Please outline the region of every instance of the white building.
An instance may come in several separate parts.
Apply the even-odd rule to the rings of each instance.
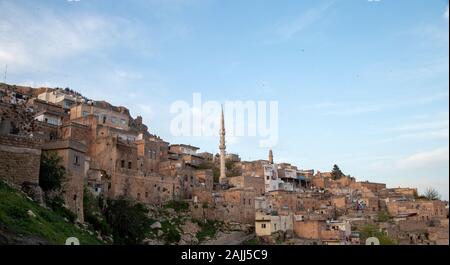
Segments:
[[[288,231],[293,231],[293,215],[269,215],[262,212],[256,212],[255,221],[255,232],[257,236],[269,236],[279,231],[285,232]]]
[[[38,95],[38,99],[51,103],[56,104],[64,108],[65,109],[70,109],[74,104],[78,102],[82,102],[82,99],[79,97],[64,93],[63,91],[58,90],[55,90],[51,91],[47,91],[42,93]]]
[[[62,118],[60,113],[55,113],[51,111],[47,110],[39,112],[35,116],[35,120],[46,123],[59,126],[62,124]]]
[[[345,237],[350,237],[351,233],[351,225],[349,221],[341,221],[334,220],[330,221],[327,221],[327,229],[332,230],[334,230],[342,232]]]

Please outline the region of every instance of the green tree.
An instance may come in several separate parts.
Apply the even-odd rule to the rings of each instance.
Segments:
[[[333,167],[331,174],[333,179],[335,180],[339,179],[344,176],[343,172],[342,172],[338,166],[338,165],[335,164]]]
[[[112,232],[115,244],[122,244],[133,245],[140,244],[150,230],[151,221],[149,217],[147,216],[148,210],[143,204],[137,203],[133,203],[127,200],[120,199],[118,200],[108,200],[106,211],[106,219],[112,229]]]
[[[360,230],[361,239],[365,241],[367,238],[372,237],[376,237],[380,241],[380,245],[396,245],[397,243],[396,241],[388,236],[384,233],[380,231],[377,227],[371,224],[370,224],[363,226]]]
[[[39,184],[44,192],[59,191],[65,178],[66,172],[65,168],[61,164],[62,159],[58,156],[56,152],[51,151],[49,152],[43,152],[41,157],[39,177]]]
[[[100,207],[99,199],[95,198],[91,191],[85,187],[83,195],[83,210],[85,222],[89,223],[95,230],[100,232],[103,235],[108,235],[111,233],[111,229],[107,222],[106,222],[105,218],[102,214],[102,210]]]
[[[75,222],[76,218],[76,214],[69,210],[65,205],[64,199],[62,197],[63,192],[61,188],[66,176],[66,171],[65,167],[61,165],[62,159],[58,156],[56,152],[52,151],[42,152],[40,164],[39,181],[40,186],[44,192],[44,197],[46,205],[52,209],[56,213],[63,217],[67,218],[71,222]]]
[[[391,218],[390,214],[386,211],[380,211],[377,215],[377,220],[380,222],[386,222],[390,220]]]
[[[424,197],[428,200],[440,200],[441,197],[439,193],[436,189],[432,188],[427,188],[424,194]]]
[[[185,212],[189,210],[189,203],[185,202],[186,201],[173,200],[171,201],[170,201],[165,204],[165,208],[171,208],[175,210],[177,212]]]

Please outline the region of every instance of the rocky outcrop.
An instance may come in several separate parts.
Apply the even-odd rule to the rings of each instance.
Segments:
[[[0,224],[0,245],[47,245],[50,243],[49,242],[37,236],[24,236],[18,235],[9,230],[4,226]]]
[[[35,202],[42,206],[44,205],[43,194],[42,188],[38,185],[39,184],[29,182],[25,181],[27,182],[23,182],[21,189],[23,192]]]

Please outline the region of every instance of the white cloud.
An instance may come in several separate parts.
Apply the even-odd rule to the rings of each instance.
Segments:
[[[385,131],[389,132],[410,131],[423,130],[434,129],[438,129],[447,128],[450,126],[449,125],[448,116],[446,120],[438,121],[431,121],[418,123],[408,124],[397,126],[390,128],[385,129]]]
[[[422,38],[423,40],[433,42],[437,42],[437,44],[448,44],[449,40],[449,37],[448,30],[441,27],[437,27],[436,25],[423,25],[418,27],[413,30],[413,33]]]
[[[142,78],[142,76],[140,73],[116,69],[113,73],[113,79],[117,81],[124,81],[137,80]]]
[[[397,162],[397,167],[400,169],[424,169],[431,168],[429,169],[446,166],[448,167],[449,163],[449,147],[442,147],[429,151],[425,151],[413,154],[407,157],[402,159]]]
[[[380,132],[387,135],[387,137],[377,142],[379,143],[383,143],[400,140],[407,140],[440,139],[448,139],[449,135],[449,119],[448,112],[443,113],[435,113],[431,116],[432,115],[420,115],[423,117],[417,117],[410,119],[409,123],[398,125],[393,126],[389,128],[382,129]]]
[[[449,5],[447,5],[446,10],[444,13],[444,18],[447,19],[448,22],[449,18]]]
[[[137,105],[140,110],[145,113],[147,117],[151,117],[153,116],[154,112],[151,106],[149,105],[141,104],[139,104]]]
[[[442,129],[438,129],[423,131],[400,134],[396,136],[384,139],[376,142],[379,143],[384,143],[401,140],[420,140],[441,139],[448,139],[450,134],[449,135],[449,130],[448,128],[444,128]]]
[[[56,87],[58,86],[52,83],[53,82],[43,81],[35,81],[28,80],[24,81],[17,84],[21,86],[38,87]]]
[[[276,29],[276,33],[285,39],[289,39],[293,37],[299,33],[312,25],[322,18],[325,12],[332,6],[334,2],[333,1],[327,3],[324,5],[306,10],[303,14],[280,26]]]
[[[378,103],[372,103],[368,102],[363,104],[358,103],[353,105],[349,103],[328,103],[330,102],[316,103],[303,107],[306,109],[321,110],[321,113],[325,115],[358,115],[363,114],[384,111],[404,107],[418,106],[425,105],[444,100],[448,100],[448,92],[443,92],[420,97],[418,96],[414,98],[406,99],[400,99],[389,101],[382,102]]]
[[[82,13],[58,13],[43,7],[38,9],[24,8],[9,2],[1,1],[0,6],[0,48],[0,63],[9,65],[15,69],[39,69],[46,68],[63,59],[67,59],[98,49],[103,49],[115,44],[124,43],[135,35],[127,20],[111,17],[104,17],[100,15],[93,15]]]

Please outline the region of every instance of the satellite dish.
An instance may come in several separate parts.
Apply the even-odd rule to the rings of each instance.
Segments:
[[[378,238],[374,237],[370,237],[366,239],[366,245],[380,245],[380,242]]]
[[[75,237],[70,237],[66,239],[65,245],[80,245],[79,239]]]

